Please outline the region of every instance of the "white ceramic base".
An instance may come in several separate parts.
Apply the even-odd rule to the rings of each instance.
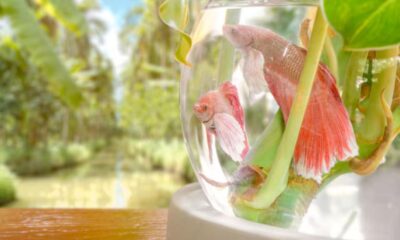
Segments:
[[[227,216],[213,209],[210,205],[203,193],[199,184],[192,184],[186,186],[174,194],[169,210],[167,234],[167,240],[257,240],[282,239],[290,240],[295,239],[332,239],[328,238],[318,237],[299,233],[295,231],[270,226],[256,223],[233,217]]]

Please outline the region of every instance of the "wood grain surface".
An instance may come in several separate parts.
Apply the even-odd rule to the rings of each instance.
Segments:
[[[15,240],[92,240],[145,240],[149,239],[154,240],[164,240],[166,235],[167,210],[128,210],[68,209],[0,209],[0,239]]]

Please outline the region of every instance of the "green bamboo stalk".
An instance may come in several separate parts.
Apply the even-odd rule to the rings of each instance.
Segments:
[[[222,45],[221,47],[218,65],[218,80],[223,82],[232,80],[231,79],[231,78],[234,66],[234,62],[235,50],[233,46],[224,38],[222,41]],[[225,20],[226,25],[227,24],[238,24],[240,19],[240,14],[241,10],[239,9],[227,9]]]
[[[325,52],[327,56],[328,60],[328,67],[331,72],[337,81],[338,81],[338,75],[339,77],[338,70],[338,65],[336,53],[333,46],[331,39],[328,37],[326,37],[324,45]]]
[[[396,63],[391,66],[389,66],[376,75],[377,77],[377,81],[372,83],[372,85],[368,103],[366,112],[365,117],[361,123],[360,127],[357,131],[358,138],[368,145],[373,145],[379,142],[380,137],[382,136],[386,125],[386,119],[385,115],[381,106],[381,102],[380,98],[383,91],[385,101],[391,106],[393,96],[396,77],[397,65]],[[399,50],[397,46],[395,47],[378,51],[376,53],[376,59],[392,59],[398,56]]]
[[[367,56],[369,51],[362,51],[358,52],[354,52],[351,54],[349,62],[347,66],[346,73],[344,81],[342,98],[345,106],[352,120],[354,117],[354,112],[358,104],[360,96],[359,90],[357,86],[357,78],[360,74],[364,68],[366,61]]]
[[[266,181],[262,186],[252,201],[245,201],[246,205],[258,209],[263,209],[268,208],[285,189],[287,185],[290,164],[292,159],[295,147],[302,123],[312,88],[324,44],[328,26],[324,19],[320,9],[318,10],[308,49],[308,53],[305,60],[304,68],[302,72],[293,103],[283,136],[278,148],[277,153],[270,172]]]

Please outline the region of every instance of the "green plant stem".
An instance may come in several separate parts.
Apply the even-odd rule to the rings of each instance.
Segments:
[[[237,202],[233,198],[233,204],[235,215],[256,222],[286,228],[297,228],[306,212],[311,202],[320,189],[318,183],[310,179],[305,179],[300,176],[298,176],[292,169],[289,174],[289,178],[287,186],[271,206],[265,209],[258,209],[252,208],[242,202]]]
[[[380,98],[383,91],[385,101],[391,106],[393,96],[396,77],[397,65],[396,63],[391,64],[393,65],[388,66],[376,75],[377,81],[372,83],[372,85],[365,117],[361,123],[358,131],[357,131],[359,139],[360,139],[368,145],[373,145],[379,142],[379,139],[383,134],[386,124],[386,120],[385,115],[381,106],[381,102]],[[392,59],[398,56],[399,53],[398,46],[384,50],[378,51],[377,50],[376,55],[377,60]]]
[[[261,141],[256,143],[249,154],[249,159],[251,159],[251,164],[261,167],[265,169],[270,169],[271,166],[276,156],[277,149],[281,140],[282,136],[285,126],[283,116],[281,111],[278,111],[273,118],[269,124],[266,130],[262,133],[261,139],[265,139],[268,141]]]
[[[357,78],[360,74],[364,68],[366,61],[367,56],[369,51],[361,51],[359,52],[353,52],[350,57],[350,59],[347,66],[344,84],[343,87],[343,101],[351,119],[355,118],[354,117],[354,112],[358,104],[359,99],[360,95],[359,90],[357,86]]]
[[[229,81],[231,80],[231,78],[234,66],[234,58],[235,50],[233,46],[224,38],[221,43],[222,45],[221,47],[218,65],[218,80],[222,82]],[[239,9],[227,9],[225,20],[226,25],[227,24],[235,24],[239,23],[241,10]]]
[[[328,66],[335,79],[338,79],[338,65],[337,58],[331,39],[328,37],[326,37],[324,45],[325,52],[327,56],[328,60]]]
[[[272,204],[279,195],[283,192],[287,185],[289,169],[300,130],[311,92],[316,72],[318,67],[321,54],[324,44],[327,31],[327,24],[323,17],[320,8],[318,10],[309,45],[308,52],[306,57],[304,66],[293,102],[287,124],[277,151],[276,157],[274,161],[269,175],[266,181],[260,189],[252,201],[245,203],[254,208],[260,209],[267,208]]]

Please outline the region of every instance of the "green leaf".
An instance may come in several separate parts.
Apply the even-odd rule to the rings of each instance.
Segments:
[[[38,3],[41,4],[48,14],[55,18],[59,21],[68,29],[79,36],[84,35],[87,31],[87,24],[85,19],[83,15],[72,0],[38,0]]]
[[[32,10],[30,9],[25,0],[0,0],[0,6],[5,14],[9,17],[19,44],[20,44],[29,52],[31,61],[42,71],[49,83],[49,87],[52,92],[71,107],[78,107],[82,101],[82,96],[80,93],[79,89],[75,84],[69,73],[52,47],[51,41],[37,21]]]
[[[400,10],[400,0],[394,0],[323,0],[324,11],[327,18],[332,27],[343,36],[345,44],[345,49],[352,50],[382,48],[395,45],[400,43],[400,20],[399,16]]]
[[[189,34],[185,32],[185,29],[189,20],[189,5],[187,0],[166,0],[160,5],[159,12],[160,17],[163,22],[171,28],[175,30],[179,33],[180,37],[180,43],[176,51],[175,56],[177,61],[191,67],[191,65],[186,59],[192,45],[192,40]]]

